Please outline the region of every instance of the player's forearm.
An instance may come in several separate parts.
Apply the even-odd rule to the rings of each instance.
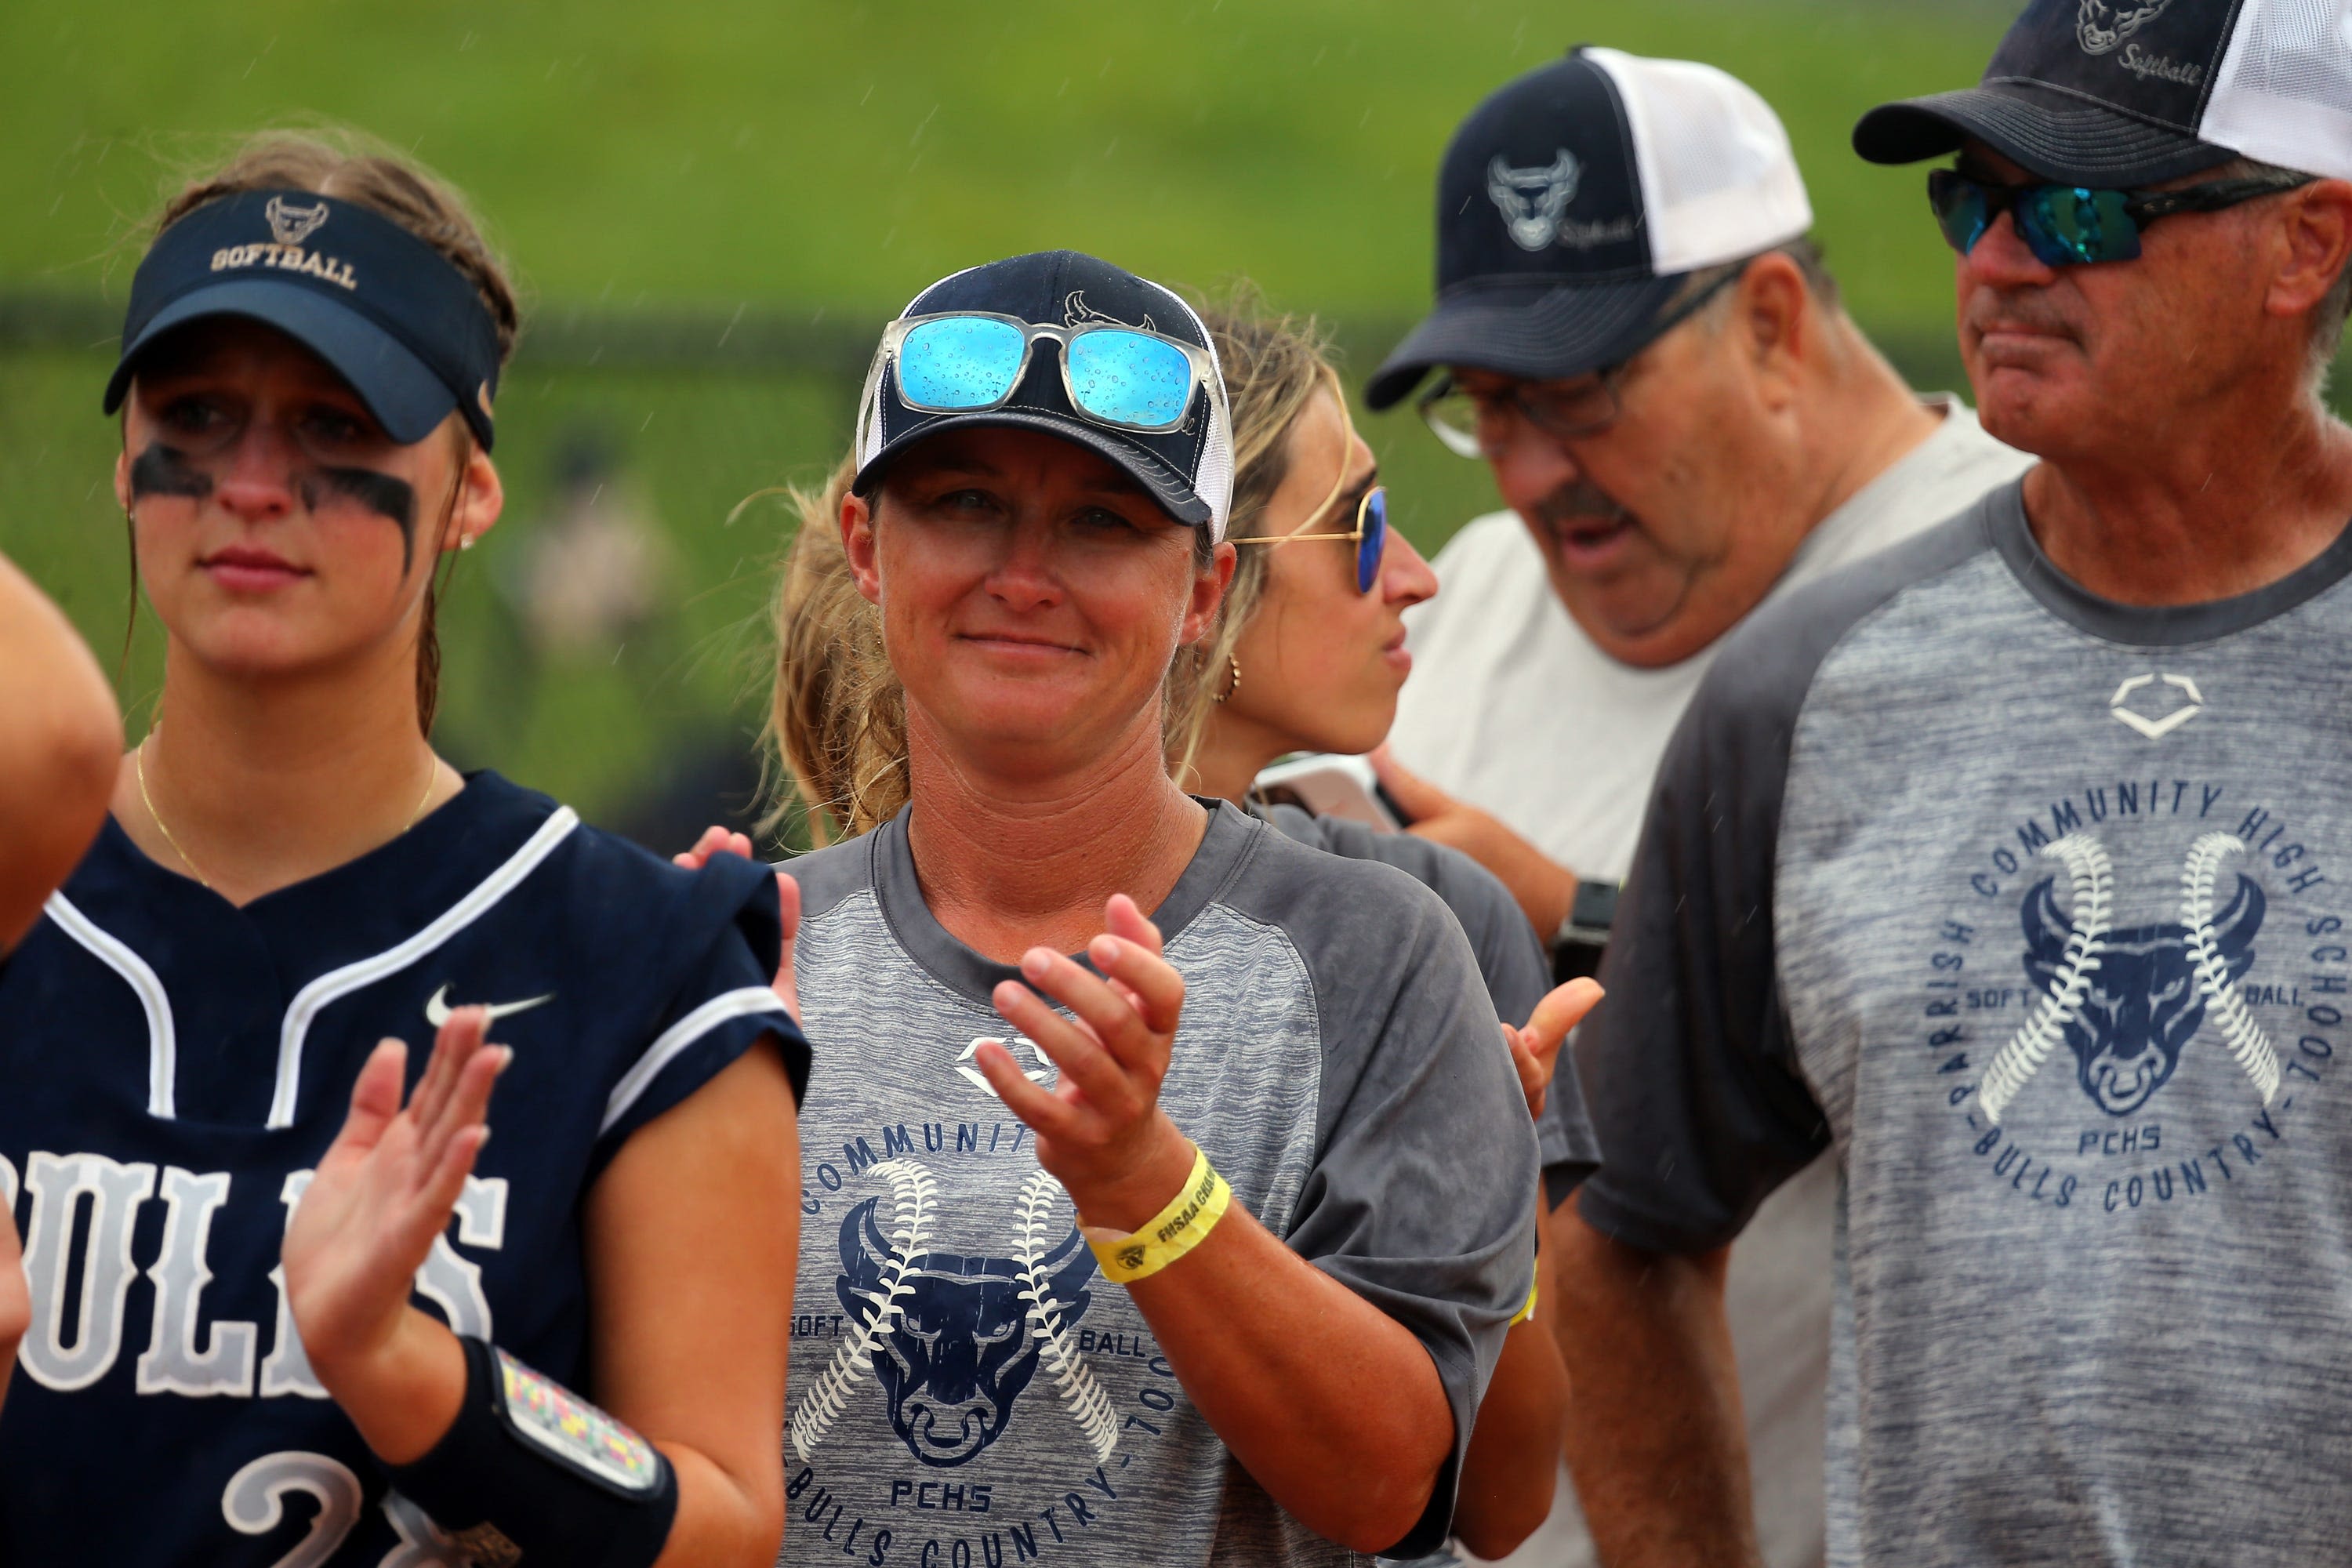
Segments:
[[[1501,1357],[1478,1412],[1463,1465],[1454,1522],[1454,1534],[1477,1556],[1495,1560],[1510,1554],[1548,1519],[1555,1495],[1557,1468],[1567,1421],[1570,1384],[1550,1321],[1557,1289],[1547,1269],[1536,1315],[1508,1331]]]
[[[1564,1449],[1600,1557],[1619,1568],[1749,1568],[1758,1563],[1741,1404],[1723,1295],[1726,1252],[1689,1257],[1644,1252],[1615,1242],[1587,1225],[1570,1202],[1549,1219],[1545,1239],[1559,1283],[1557,1325],[1571,1392]]]
[[[1199,1247],[1166,1268],[1129,1287],[1182,1388],[1244,1468],[1287,1510],[1316,1531],[1363,1552],[1391,1547],[1419,1521],[1454,1437],[1450,1407],[1430,1354],[1403,1326],[1290,1250],[1236,1204]],[[1368,1391],[1377,1391],[1380,1419],[1363,1419]]]
[[[5,557],[0,557],[0,952],[6,952],[38,917],[43,901],[77,863],[104,819],[121,759],[123,734],[110,689],[100,667],[64,617]]]

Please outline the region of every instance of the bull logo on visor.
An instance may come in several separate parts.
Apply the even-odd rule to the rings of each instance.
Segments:
[[[2116,4],[2107,0],[2079,0],[2077,39],[2085,52],[2095,56],[2112,52],[2141,28],[2158,18],[2169,5],[2172,0],[2141,0],[2137,4]]]
[[[277,243],[289,247],[299,245],[327,222],[331,211],[324,200],[308,207],[292,205],[280,196],[272,196],[265,207],[265,215]]]
[[[1580,184],[1580,163],[1572,153],[1562,148],[1549,165],[1523,168],[1510,166],[1500,153],[1491,159],[1487,173],[1487,194],[1499,211],[1513,242],[1528,252],[1541,251],[1556,241],[1565,212],[1574,198]]]

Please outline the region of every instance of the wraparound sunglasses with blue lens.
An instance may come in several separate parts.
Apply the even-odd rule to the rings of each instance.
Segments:
[[[1213,402],[1222,397],[1222,384],[1206,351],[1150,331],[1117,323],[1064,326],[982,312],[955,312],[899,319],[886,328],[868,384],[868,397],[877,391],[883,368],[895,365],[898,401],[915,411],[936,414],[986,412],[1009,404],[1026,372],[1035,342],[1045,338],[1059,344],[1062,378],[1070,404],[1082,416],[1106,426],[1149,435],[1181,428],[1198,389],[1208,386]]]
[[[2217,211],[2310,184],[2308,176],[2282,175],[2215,181],[2170,190],[2103,189],[2051,184],[2004,184],[1979,181],[1953,169],[1937,169],[1927,174],[1930,203],[1948,243],[1961,255],[1969,253],[2004,210],[2012,214],[2017,233],[2038,260],[2053,268],[2134,259],[2140,256],[2140,233],[2152,221],[2179,213]]]
[[[1388,526],[1385,487],[1375,486],[1365,494],[1356,510],[1356,528],[1347,532],[1316,532],[1241,538],[1234,541],[1236,545],[1258,544],[1275,546],[1301,542],[1346,540],[1356,543],[1356,583],[1360,593],[1370,594],[1379,579]]]

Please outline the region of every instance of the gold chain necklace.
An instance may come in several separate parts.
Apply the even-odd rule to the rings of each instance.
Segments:
[[[144,753],[147,744],[160,733],[159,723],[153,725],[134,752],[134,771],[142,803],[152,820],[194,879],[209,890],[216,890],[198,868],[157,810],[149,790],[144,769]],[[425,787],[410,816],[400,832],[404,835],[420,820],[438,774],[437,759],[428,770]]]

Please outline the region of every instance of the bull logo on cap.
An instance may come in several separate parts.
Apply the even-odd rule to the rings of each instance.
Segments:
[[[1580,164],[1572,153],[1562,148],[1549,165],[1528,168],[1511,167],[1499,153],[1491,160],[1487,173],[1488,195],[1501,213],[1512,241],[1529,253],[1543,250],[1557,240],[1562,217],[1577,192],[1580,179]]]
[[[265,207],[265,215],[276,241],[282,246],[297,246],[323,225],[331,215],[331,209],[324,200],[307,207],[293,205],[278,196],[272,196]]]
[[[2106,0],[2079,0],[2077,37],[2084,51],[2095,56],[2112,52],[2126,39],[2158,16],[2168,7],[2172,0],[2142,0],[2137,4],[2116,4]]]

